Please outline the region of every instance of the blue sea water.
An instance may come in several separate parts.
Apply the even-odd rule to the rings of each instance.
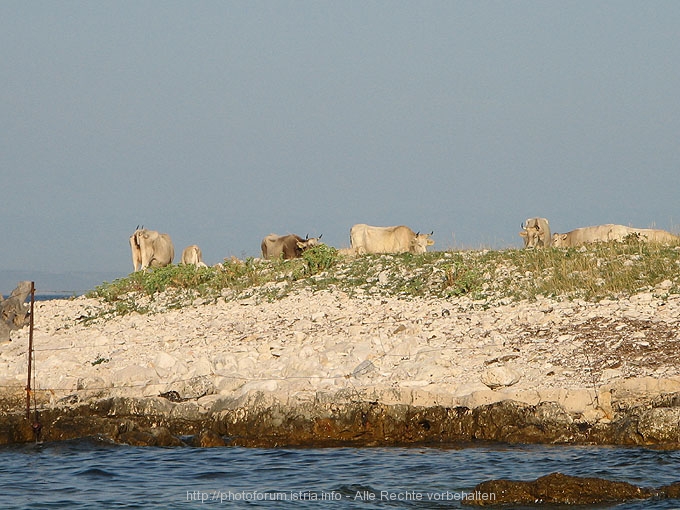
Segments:
[[[0,507],[14,509],[217,508],[462,508],[461,498],[470,496],[475,485],[485,480],[503,478],[530,480],[554,472],[578,476],[592,476],[629,482],[641,486],[656,487],[680,480],[680,452],[641,448],[522,445],[469,445],[465,447],[313,448],[250,449],[233,447],[211,448],[178,447],[174,448],[134,447],[112,444],[103,440],[92,438],[54,443],[13,445],[0,448]],[[619,510],[680,508],[680,500],[646,500],[605,507]]]
[[[53,293],[47,294],[36,294],[34,298],[36,302],[41,301],[61,299],[69,299],[77,296],[82,294],[68,294],[57,292]],[[26,302],[30,301],[30,296],[29,298]]]

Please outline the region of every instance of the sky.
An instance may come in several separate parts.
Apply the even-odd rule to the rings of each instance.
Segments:
[[[548,217],[553,233],[608,222],[680,232],[680,1],[580,1],[388,0],[100,1],[0,1],[0,211],[2,239],[0,271],[53,272],[108,272],[124,277],[133,270],[128,239],[138,225],[170,234],[178,263],[183,247],[198,243],[208,264],[259,255],[261,238],[270,233],[318,236],[336,248],[347,247],[352,224],[408,225],[415,231],[434,232],[434,250],[521,247],[520,224],[530,216]]]

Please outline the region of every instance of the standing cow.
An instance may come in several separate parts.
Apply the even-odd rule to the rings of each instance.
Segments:
[[[197,267],[207,267],[203,260],[202,256],[202,252],[198,245],[194,244],[186,247],[182,253],[181,260],[181,264],[186,265],[194,264]]]
[[[132,255],[134,271],[147,269],[149,267],[163,267],[171,264],[174,258],[174,247],[169,235],[155,231],[144,229],[142,226],[142,230],[138,228],[129,239]]]
[[[403,253],[407,252],[415,254],[422,254],[427,251],[427,247],[433,245],[434,241],[429,237],[434,233],[426,234],[417,233],[406,226],[377,227],[364,224],[357,224],[350,228],[350,242],[352,250],[358,255],[369,253]]]
[[[530,249],[544,247],[551,247],[552,241],[549,223],[546,218],[528,218],[522,226],[522,230],[519,234],[524,240],[524,247]]]
[[[275,234],[270,234],[262,240],[261,245],[262,257],[266,259],[276,259],[283,256],[283,259],[289,259],[300,258],[303,252],[308,249],[319,244],[322,235],[316,238],[309,238],[307,235],[304,239],[297,235],[291,234],[282,236]]]

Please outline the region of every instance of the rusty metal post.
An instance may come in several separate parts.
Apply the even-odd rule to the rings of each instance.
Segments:
[[[30,420],[30,408],[31,386],[32,365],[33,349],[33,339],[34,317],[34,303],[35,287],[34,282],[31,282],[31,303],[30,307],[29,330],[28,362],[28,371],[26,391],[27,392],[26,399],[26,418]]]

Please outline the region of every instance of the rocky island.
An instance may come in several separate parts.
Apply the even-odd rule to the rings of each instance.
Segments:
[[[35,302],[31,393],[26,399],[29,328],[11,332],[11,340],[0,346],[0,444],[101,435],[122,443],[156,445],[178,444],[268,446],[297,445],[393,445],[486,441],[588,444],[649,445],[677,448],[680,443],[680,302],[677,248],[615,247],[586,250],[443,252],[421,256],[368,256],[346,261],[335,255],[319,266],[319,258],[296,261],[228,261],[215,268],[176,268],[132,275],[127,282],[106,285],[88,296]],[[246,286],[215,285],[206,292],[205,279],[217,275],[251,279]],[[630,290],[609,288],[627,271],[633,274]],[[169,285],[149,290],[149,280],[165,277]],[[661,259],[666,270],[651,274],[650,265]],[[178,285],[178,273],[191,276],[191,285]],[[558,287],[562,278],[575,280],[573,289]],[[580,270],[562,265],[571,258],[582,264]],[[594,282],[586,294],[582,277]]]

